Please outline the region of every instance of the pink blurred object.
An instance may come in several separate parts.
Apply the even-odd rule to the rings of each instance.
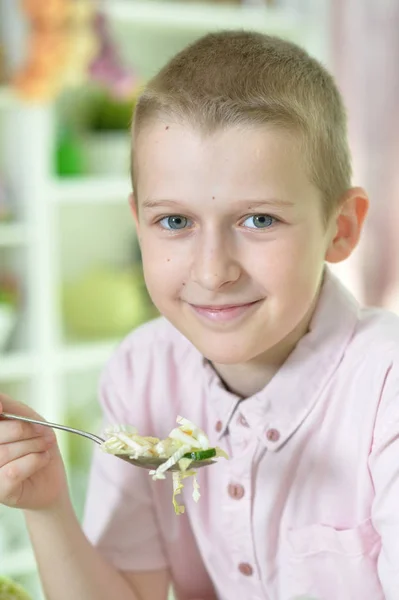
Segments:
[[[131,70],[125,67],[122,62],[118,53],[116,45],[112,40],[106,17],[102,13],[98,12],[94,19],[94,28],[97,35],[100,47],[98,55],[91,63],[89,67],[89,75],[96,81],[104,85],[116,96],[122,98],[129,97],[137,84],[137,79]]]
[[[388,307],[395,310],[399,309],[399,180],[397,165],[399,150],[399,0],[383,0],[377,3],[370,0],[335,0],[332,4],[333,24],[333,46],[336,77],[343,93],[349,116],[349,133],[354,161],[355,184],[364,185],[370,197],[371,204],[364,235],[356,255],[356,265],[353,271],[354,277],[358,277],[361,299],[368,304]]]

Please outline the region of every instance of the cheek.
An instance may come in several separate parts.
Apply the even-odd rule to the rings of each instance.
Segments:
[[[291,297],[297,294],[301,296],[313,293],[323,268],[324,260],[324,241],[321,235],[309,235],[309,229],[294,232],[295,234],[279,241],[274,247],[267,258],[262,259],[265,276],[265,281],[270,281],[277,293],[278,291]]]
[[[150,294],[154,301],[158,298],[162,300],[162,296],[166,299],[166,294],[179,290],[184,284],[184,268],[181,257],[172,251],[168,244],[162,244],[157,240],[149,240],[142,240],[141,251],[144,275],[147,287]]]

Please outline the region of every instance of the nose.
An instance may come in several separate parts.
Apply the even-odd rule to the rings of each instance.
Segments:
[[[199,237],[192,267],[192,277],[193,281],[205,289],[211,291],[215,291],[228,284],[235,282],[239,279],[241,272],[241,268],[239,263],[236,258],[233,243],[225,236],[220,233],[213,232]]]

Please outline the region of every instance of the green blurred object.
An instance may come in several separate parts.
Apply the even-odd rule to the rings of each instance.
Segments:
[[[101,90],[94,95],[86,108],[86,116],[81,137],[81,148],[84,159],[84,170],[88,175],[102,177],[127,177],[130,169],[130,155],[131,137],[129,132],[136,101],[135,95],[124,101],[112,97],[109,93]]]
[[[31,596],[18,584],[12,580],[4,576],[0,576],[0,600],[32,600]]]
[[[84,162],[80,143],[75,134],[71,132],[67,127],[61,131],[57,142],[56,155],[56,174],[61,177],[79,176],[83,174],[84,168],[83,164]]]
[[[82,339],[102,339],[119,337],[124,335],[148,319],[150,314],[150,308],[144,285],[141,267],[137,267],[122,270],[110,267],[99,268],[89,272],[86,276],[74,283],[65,286],[64,293],[64,316],[67,333]]]
[[[128,131],[130,126],[137,98],[136,96],[124,101],[113,97],[104,90],[95,95],[89,109],[87,117],[87,122],[86,126],[88,130],[93,132]]]

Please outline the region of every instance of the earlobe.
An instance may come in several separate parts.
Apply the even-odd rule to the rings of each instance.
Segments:
[[[365,218],[368,212],[369,202],[366,192],[362,188],[356,187],[347,191],[342,199],[333,223],[334,229],[334,236],[330,243],[326,253],[325,260],[331,263],[337,263],[342,261],[349,257],[356,247],[359,241]]]

